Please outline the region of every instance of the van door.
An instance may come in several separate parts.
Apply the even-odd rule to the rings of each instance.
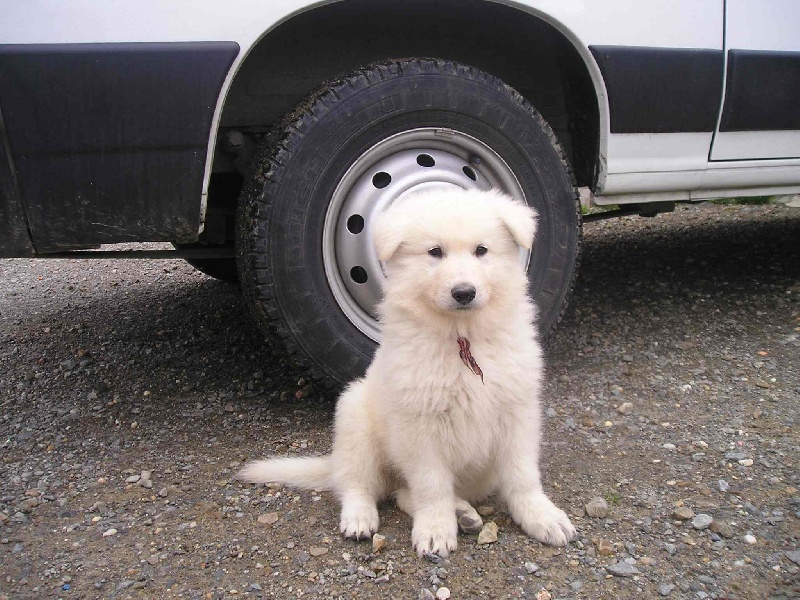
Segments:
[[[797,30],[800,23],[800,3],[796,0],[726,0],[725,30],[726,76],[723,104],[710,155],[711,161],[726,161],[756,159],[800,158],[800,37]]]

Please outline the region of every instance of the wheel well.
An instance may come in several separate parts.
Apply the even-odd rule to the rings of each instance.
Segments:
[[[511,85],[534,105],[552,127],[565,149],[579,185],[594,187],[599,143],[599,121],[597,99],[589,72],[575,47],[552,25],[518,9],[483,0],[407,0],[379,3],[369,0],[352,0],[326,5],[295,16],[268,33],[248,54],[231,84],[221,117],[212,180],[222,172],[243,171],[251,142],[326,81],[337,78],[359,66],[389,58],[428,56],[459,61],[483,69]],[[232,149],[229,137],[236,135]],[[209,208],[217,202],[210,197]]]

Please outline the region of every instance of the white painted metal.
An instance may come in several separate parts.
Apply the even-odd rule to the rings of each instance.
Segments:
[[[727,132],[717,133],[712,154],[712,160],[719,161],[750,159],[800,158],[800,131],[762,131],[740,132]],[[800,99],[798,99],[798,109],[800,109]]]
[[[133,2],[126,0],[2,0],[3,21],[0,27],[0,43],[66,43],[227,40],[239,42],[245,53],[254,42],[277,23],[295,14],[331,2],[298,0],[238,0],[234,3],[225,3],[218,0],[137,0]],[[569,31],[585,45],[619,45],[696,48],[722,48],[722,0],[671,0],[667,2],[642,2],[638,0],[606,0],[602,1],[568,0],[498,0],[505,4],[537,14]]]
[[[792,51],[800,51],[800,38],[798,34],[798,25],[800,25],[800,3],[796,0],[727,0],[726,11],[726,36],[727,48],[734,48],[755,50]]]
[[[794,197],[800,190],[800,186],[794,185],[790,186],[749,187],[737,188],[715,188],[687,191],[610,195],[595,196],[592,203],[597,206],[619,205],[662,202],[689,202],[720,198],[735,198],[761,196],[778,196],[785,195]]]
[[[742,161],[711,164],[706,169],[686,171],[669,171],[644,173],[638,172],[609,175],[603,196],[626,194],[640,194],[670,192],[694,192],[705,189],[718,189],[755,187],[790,186],[796,191],[800,191],[800,159],[774,161]]]
[[[705,169],[712,136],[712,132],[701,132],[699,133],[680,133],[610,134],[608,142],[608,153],[607,166],[610,177],[618,173],[678,171]]]

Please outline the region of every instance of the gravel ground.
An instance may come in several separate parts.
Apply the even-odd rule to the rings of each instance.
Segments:
[[[587,225],[584,261],[571,309],[549,346],[543,457],[545,484],[555,501],[571,514],[580,536],[568,548],[547,548],[524,537],[498,502],[483,510],[499,528],[498,541],[479,545],[477,536],[462,536],[458,552],[438,564],[417,558],[410,548],[410,520],[390,504],[381,509],[384,549],[340,539],[336,503],[330,494],[233,483],[230,476],[247,457],[327,452],[334,399],[320,397],[286,361],[279,348],[262,344],[234,288],[205,277],[182,262],[0,260],[0,598],[210,598],[247,597],[442,598],[787,598],[800,596],[800,474],[798,470],[800,383],[800,210],[779,206],[699,206],[651,219],[628,218]]]

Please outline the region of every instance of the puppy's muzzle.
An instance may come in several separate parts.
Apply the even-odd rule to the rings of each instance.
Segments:
[[[456,284],[451,290],[451,294],[453,298],[461,307],[465,307],[473,301],[476,295],[476,289],[474,286],[467,284]]]

